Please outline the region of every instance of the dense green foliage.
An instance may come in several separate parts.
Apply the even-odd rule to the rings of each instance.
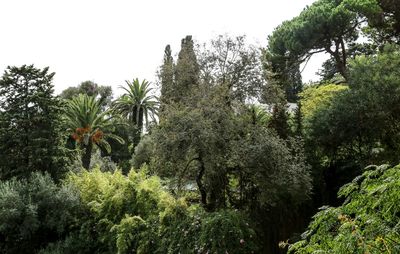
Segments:
[[[273,33],[269,38],[268,48],[264,53],[264,59],[266,69],[272,73],[274,79],[278,80],[281,86],[287,91],[289,87],[293,87],[296,83],[293,78],[295,71],[299,69],[299,64],[309,60],[312,55],[321,52],[325,52],[331,55],[334,60],[335,69],[345,78],[347,78],[347,51],[346,44],[350,43],[356,40],[358,35],[357,28],[359,24],[359,20],[357,14],[347,9],[342,1],[332,0],[319,0],[303,10],[300,15],[289,21],[283,22]]]
[[[304,118],[304,120],[308,120],[312,119],[315,114],[321,109],[325,108],[332,104],[332,101],[335,96],[342,91],[347,89],[349,87],[342,85],[328,84],[324,84],[320,86],[312,86],[305,88],[303,92],[300,94],[301,98],[301,103],[302,107],[301,111]]]
[[[177,100],[173,97],[175,97],[173,88],[174,86],[174,66],[175,66],[170,45],[167,45],[165,49],[164,54],[163,64],[160,69],[159,77],[161,84],[161,95],[160,100],[161,106],[162,106],[172,101]],[[161,107],[160,114],[161,119],[162,117],[163,108]]]
[[[20,67],[8,67],[0,80],[0,179],[8,179],[14,176],[21,178],[29,176],[32,171],[47,171],[54,177],[58,178],[63,174],[65,160],[62,148],[62,136],[64,133],[61,126],[61,102],[53,96],[53,89],[52,80],[55,73],[49,73],[48,67],[41,70],[36,68],[32,65],[29,66],[25,65]]]
[[[400,198],[400,166],[388,169],[387,166],[374,167],[367,168],[363,174],[341,188],[338,195],[347,199],[344,204],[338,207],[325,207],[314,216],[313,220],[308,229],[303,235],[305,239],[294,244],[289,249],[289,253],[377,253],[400,253],[400,218],[399,214],[400,210],[399,204]]]
[[[76,189],[69,185],[58,187],[48,174],[43,174],[36,172],[31,175],[28,179],[18,180],[14,179],[6,181],[0,182],[0,253],[37,253],[38,250],[50,242],[55,241],[67,235],[71,227],[76,221],[81,207],[79,197]]]
[[[199,74],[200,70],[196,55],[194,51],[194,43],[192,37],[188,35],[181,40],[181,49],[179,53],[176,65],[174,71],[174,85],[173,90],[174,96],[171,100],[176,103],[189,103],[185,99],[189,98],[188,96],[194,88],[198,85],[199,81]]]
[[[80,216],[75,218],[74,229],[66,239],[50,245],[41,253],[167,253],[185,253],[196,250],[200,253],[218,253],[222,251],[230,253],[256,253],[259,245],[257,237],[246,218],[240,212],[223,210],[213,213],[207,213],[198,206],[188,207],[184,199],[176,199],[164,190],[159,178],[155,176],[148,177],[145,171],[136,172],[132,170],[126,177],[118,171],[111,173],[101,173],[98,168],[90,172],[84,171],[77,174],[72,174],[67,178],[66,185],[75,187],[78,191],[83,212]]]
[[[253,47],[245,45],[244,37],[233,38],[221,36],[203,47],[198,57],[200,72],[197,85],[191,87],[180,102],[164,101],[161,121],[145,141],[137,147],[137,158],[134,157],[134,162],[140,164],[144,162],[149,163],[151,171],[167,179],[171,189],[179,196],[189,196],[192,202],[200,203],[209,213],[221,209],[239,209],[249,215],[256,224],[258,234],[265,238],[263,249],[276,252],[277,245],[273,245],[279,234],[279,228],[284,226],[285,209],[287,202],[291,203],[290,208],[296,208],[310,197],[311,182],[301,143],[295,139],[283,140],[269,127],[270,119],[269,114],[260,107],[246,105],[246,101],[261,98],[265,81],[262,74],[259,56]],[[188,75],[194,74],[188,69]],[[198,195],[193,195],[194,190]]]
[[[331,78],[338,72],[346,81],[348,77],[348,60],[358,54],[370,53],[370,48],[387,43],[399,43],[398,14],[398,8],[394,2],[390,0],[318,0],[303,10],[299,15],[277,27],[269,38],[268,47],[264,52],[264,63],[266,67],[287,91],[288,85],[293,90],[296,85],[292,78],[300,63],[307,62],[313,54],[323,52],[328,53],[331,57],[324,66],[324,75]],[[374,45],[360,44],[356,41],[361,35],[372,39]]]
[[[346,175],[334,178],[336,182],[327,183],[335,190],[357,175],[363,167],[371,164],[398,163],[399,139],[399,117],[398,106],[400,102],[399,94],[400,84],[396,76],[398,72],[398,66],[400,59],[398,50],[394,47],[388,47],[385,51],[374,56],[361,56],[352,61],[349,68],[349,89],[344,90],[338,95],[333,97],[329,105],[319,105],[320,109],[309,120],[310,125],[308,131],[309,135],[308,139],[314,158],[318,158],[321,164],[330,165],[329,173],[333,175],[342,174],[341,170],[346,171]]]
[[[197,43],[190,34],[182,39],[180,49],[175,58],[169,45],[165,46],[163,62],[159,69],[160,101],[151,83],[137,78],[121,87],[124,93],[113,102],[111,88],[88,81],[62,91],[60,98],[53,96],[53,73],[30,66],[8,67],[0,80],[0,253],[72,253],[222,253],[287,253],[323,253],[400,253],[399,206],[399,168],[400,136],[400,9],[395,0],[317,0],[293,18],[280,24],[270,36],[267,48],[261,49],[247,44],[245,36],[219,36],[205,44]],[[309,84],[303,84],[301,73],[310,58],[321,51],[331,56],[319,69],[320,80]],[[300,236],[311,220],[308,230]]]
[[[252,204],[272,206],[283,196],[289,199],[293,198],[293,202],[304,200],[310,188],[307,169],[300,154],[298,158],[292,156],[291,152],[284,142],[264,126],[259,125],[250,113],[243,113],[239,118],[224,108],[223,101],[212,105],[209,99],[195,109],[175,111],[168,115],[168,120],[160,124],[160,129],[156,130],[154,134],[156,141],[154,155],[156,163],[155,167],[161,175],[172,175],[177,180],[179,189],[182,182],[196,182],[200,192],[203,205],[212,210],[218,207],[225,207],[228,201],[229,205],[241,207]],[[241,154],[247,154],[243,158]]]
[[[176,64],[174,62],[171,49],[168,44],[165,49],[163,65],[161,67],[159,76],[161,85],[161,109],[164,110],[166,104],[176,103],[180,104],[191,103],[187,101],[193,89],[198,88],[200,69],[195,52],[192,36],[189,35],[181,40],[181,47]]]

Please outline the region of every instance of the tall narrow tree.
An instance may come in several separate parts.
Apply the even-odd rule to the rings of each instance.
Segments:
[[[175,96],[173,89],[174,83],[174,62],[170,45],[167,45],[165,49],[164,54],[163,65],[161,66],[160,75],[159,77],[161,81],[161,95],[160,102],[163,103],[167,103],[172,100],[175,100],[174,96]]]
[[[187,101],[187,96],[191,93],[192,89],[198,85],[199,81],[200,68],[197,59],[194,49],[194,43],[192,39],[192,36],[188,35],[181,41],[181,49],[179,53],[175,70],[175,84],[174,88],[175,98],[177,98],[175,102],[183,102]]]

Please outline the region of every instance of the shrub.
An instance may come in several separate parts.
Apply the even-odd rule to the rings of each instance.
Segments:
[[[70,185],[66,185],[59,187],[54,183],[49,174],[34,173],[26,180],[18,180],[14,179],[7,181],[0,182],[0,249],[5,253],[33,253],[50,242],[62,239],[69,230],[79,210],[79,196],[75,189]]]
[[[326,207],[316,214],[308,229],[303,235],[304,240],[298,242],[291,245],[289,249],[289,253],[367,253],[375,254],[386,253],[400,253],[400,165],[389,169],[385,166],[375,167],[370,168],[350,183],[342,187],[339,193],[340,198],[345,196],[346,200],[343,205],[336,208],[330,207]]]
[[[79,229],[70,233],[69,237],[59,243],[50,245],[42,253],[163,253],[251,253],[257,250],[257,243],[254,230],[246,223],[247,219],[241,213],[231,210],[223,210],[209,214],[199,206],[188,206],[183,199],[177,199],[167,192],[157,176],[148,176],[145,168],[138,172],[131,170],[127,176],[123,175],[120,171],[112,172],[102,172],[97,168],[92,171],[83,171],[79,173],[71,173],[66,182],[78,189],[84,211],[83,216],[78,218]]]
[[[163,225],[161,228],[164,237],[161,239],[161,243],[158,249],[158,253],[228,253],[233,254],[238,253],[258,253],[259,247],[260,246],[255,232],[250,225],[247,218],[240,212],[232,210],[221,210],[216,212],[208,213],[198,207],[191,207],[193,210],[170,225]]]

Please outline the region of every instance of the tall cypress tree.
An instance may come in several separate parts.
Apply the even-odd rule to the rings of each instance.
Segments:
[[[164,54],[163,64],[161,67],[160,73],[161,87],[160,110],[162,115],[162,113],[166,104],[177,99],[174,94],[174,62],[170,45],[167,45],[165,49]]]
[[[193,88],[197,86],[199,82],[200,69],[194,49],[194,43],[192,39],[192,36],[188,35],[181,41],[181,49],[179,53],[175,70],[175,87],[174,92],[177,97],[177,102],[185,102],[188,96],[191,92]]]
[[[26,65],[19,67],[7,67],[0,81],[0,107],[1,111],[0,124],[0,179],[8,179],[15,176],[19,178],[27,177],[33,171],[47,171],[55,178],[63,167],[63,159],[61,145],[61,104],[58,98],[53,96],[53,89],[52,80],[55,73],[49,73],[49,68],[38,69],[31,65]]]

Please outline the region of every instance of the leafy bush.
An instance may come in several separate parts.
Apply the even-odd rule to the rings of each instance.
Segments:
[[[360,176],[356,178],[350,183],[342,187],[339,193],[340,198],[345,196],[346,200],[343,205],[336,208],[330,207],[326,207],[320,212],[316,214],[308,230],[303,234],[304,240],[297,242],[290,246],[289,253],[377,253],[400,253],[400,165],[389,169],[385,166],[375,167],[366,171]]]
[[[195,251],[199,253],[251,253],[257,250],[256,234],[242,214],[232,210],[223,210],[209,214],[197,206],[188,207],[184,199],[177,199],[167,192],[157,176],[147,176],[145,167],[139,172],[131,170],[127,177],[119,171],[113,172],[102,172],[97,168],[92,171],[83,171],[79,173],[71,173],[64,184],[73,185],[79,192],[84,212],[77,220],[78,229],[70,232],[69,236],[64,240],[49,246],[40,253],[164,253],[191,253]]]
[[[67,182],[75,186],[79,191],[83,206],[86,211],[85,216],[80,218],[80,230],[76,233],[75,237],[81,240],[81,246],[80,253],[125,253],[139,244],[141,240],[136,237],[132,238],[129,234],[137,234],[139,230],[146,230],[145,223],[137,227],[133,224],[142,220],[144,221],[158,215],[163,203],[167,203],[173,199],[162,188],[159,180],[155,177],[146,178],[144,171],[139,174],[132,170],[128,176],[124,176],[120,171],[110,172],[101,172],[100,168],[96,168],[92,171],[83,171],[76,174],[72,174],[68,177]],[[67,250],[74,246],[66,246]]]
[[[8,181],[0,182],[0,245],[1,253],[33,253],[50,242],[63,238],[69,229],[69,225],[73,224],[74,219],[79,211],[79,196],[75,189],[68,185],[59,187],[54,183],[49,174],[34,173],[26,180],[19,180],[13,179]]]
[[[160,244],[156,253],[234,253],[258,253],[259,247],[260,246],[255,232],[250,225],[246,216],[239,212],[234,210],[221,210],[216,212],[208,213],[201,208],[196,206],[191,206],[185,213],[175,217],[174,221],[167,223],[163,222],[160,228]]]
[[[200,248],[207,253],[233,253],[231,254],[240,253],[256,253],[258,249],[256,235],[255,231],[250,227],[244,216],[237,212],[232,210],[222,210],[222,211],[211,213],[204,217],[201,225],[201,229],[199,237]]]
[[[132,162],[133,167],[138,168],[140,168],[144,163],[149,164],[150,164],[154,151],[154,141],[153,141],[151,136],[150,135],[147,135],[143,136],[139,144],[135,147]]]

